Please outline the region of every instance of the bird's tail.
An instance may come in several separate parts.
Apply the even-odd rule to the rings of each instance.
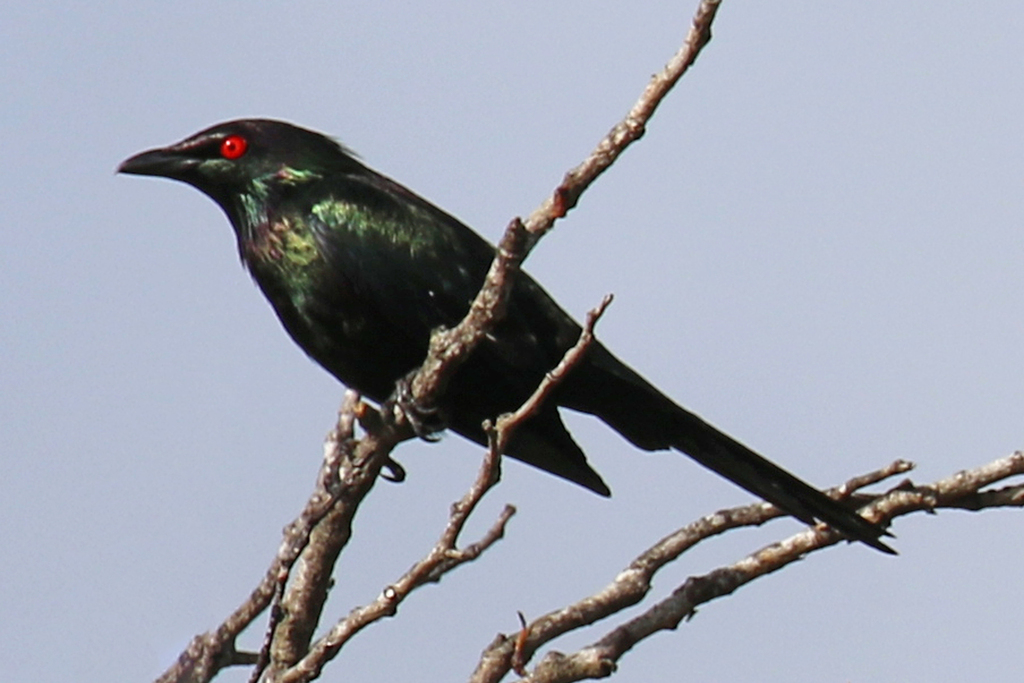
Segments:
[[[850,538],[863,542],[883,552],[895,554],[894,550],[879,540],[883,536],[892,536],[887,531],[776,465],[678,405],[599,345],[594,346],[585,366],[574,373],[571,393],[558,401],[567,407],[596,415],[636,445],[646,450],[677,449],[741,487],[810,525],[823,521]]]

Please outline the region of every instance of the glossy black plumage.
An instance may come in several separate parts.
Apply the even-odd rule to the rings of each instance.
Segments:
[[[493,247],[458,220],[389,179],[369,169],[329,137],[275,120],[239,120],[214,126],[172,146],[138,154],[122,163],[120,172],[168,177],[189,183],[213,198],[225,211],[235,231],[242,260],[274,308],[287,331],[305,352],[340,380],[378,402],[388,398],[398,380],[423,362],[431,329],[458,323],[483,281],[494,252]],[[537,418],[522,426],[506,454],[608,496],[609,490],[564,427],[557,406],[594,414],[643,450],[676,449],[805,522],[824,521],[851,537],[892,553],[879,539],[885,532],[677,405],[597,343]],[[485,443],[481,422],[517,407],[576,340],[581,327],[525,272],[517,279],[506,317],[457,372],[440,405],[450,429],[478,443]]]

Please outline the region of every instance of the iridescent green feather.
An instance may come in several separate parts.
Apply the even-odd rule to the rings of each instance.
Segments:
[[[438,247],[450,241],[446,231],[439,230],[436,222],[432,222],[425,215],[421,221],[411,220],[409,216],[384,216],[353,203],[340,201],[333,198],[313,205],[311,211],[320,221],[334,229],[342,228],[351,233],[352,238],[361,241],[382,241],[395,247],[407,249],[410,255],[418,257],[438,255]]]

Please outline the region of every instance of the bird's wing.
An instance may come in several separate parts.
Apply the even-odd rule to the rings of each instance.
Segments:
[[[454,217],[391,180],[370,170],[349,176],[331,188],[332,211],[319,211],[320,218],[325,221],[323,247],[331,267],[343,273],[393,326],[414,338],[427,340],[431,331],[440,326],[452,327],[463,318],[483,282],[495,252],[493,246]],[[533,370],[542,373],[554,365],[579,335],[580,328],[531,277],[524,273],[518,276],[507,313],[485,345],[493,360],[511,371]]]

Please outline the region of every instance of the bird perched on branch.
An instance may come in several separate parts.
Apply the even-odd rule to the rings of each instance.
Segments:
[[[121,163],[120,173],[166,177],[188,183],[208,195],[225,211],[235,232],[241,259],[296,343],[314,360],[347,385],[378,402],[388,399],[398,382],[424,361],[432,329],[457,325],[480,288],[495,253],[494,247],[458,220],[397,183],[366,167],[342,146],[327,136],[283,122],[253,119],[221,123],[170,146],[143,152]],[[806,523],[822,520],[847,536],[886,552],[894,552],[879,539],[886,531],[792,475],[675,403],[596,342],[535,417],[524,423],[509,442],[505,454],[607,496],[611,493],[566,429],[557,408],[562,407],[597,416],[639,448],[649,451],[673,448]],[[578,338],[582,328],[526,273],[519,273],[504,318],[456,372],[439,403],[448,428],[481,445],[487,442],[481,423],[518,407]]]

